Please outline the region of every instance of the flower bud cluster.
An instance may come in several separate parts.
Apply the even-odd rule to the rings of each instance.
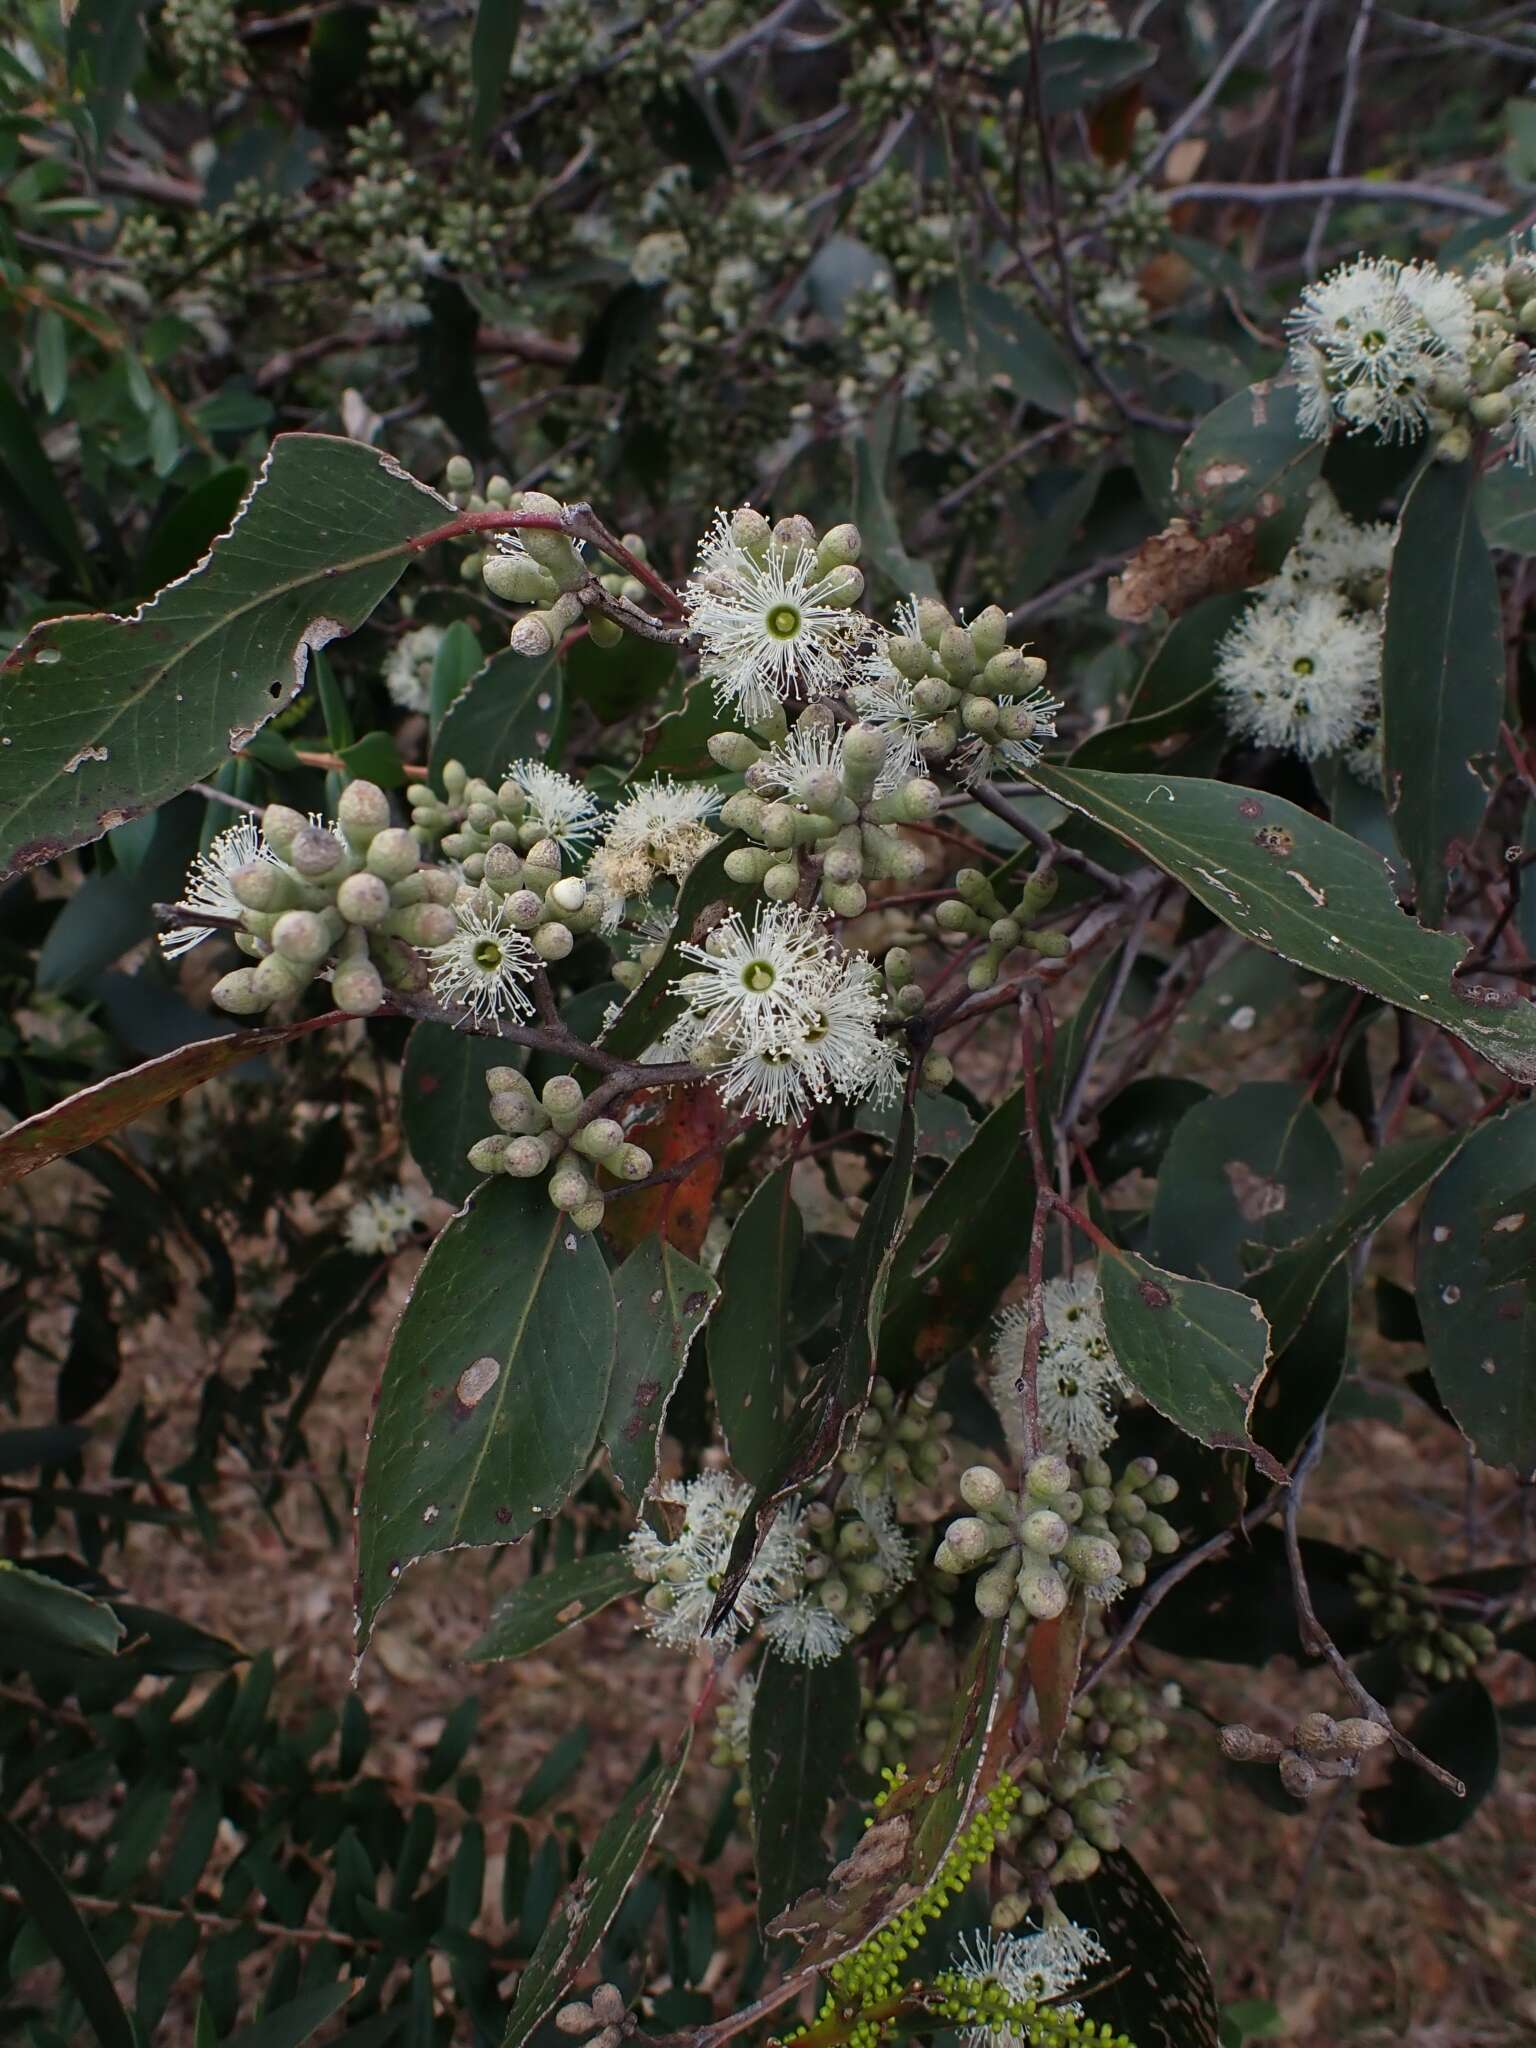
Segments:
[[[609,1981],[596,1985],[587,1999],[570,2001],[559,2008],[554,2017],[555,2030],[570,2038],[586,2040],[588,2048],[621,2048],[621,2043],[636,2032],[639,2023],[618,1986]]]
[[[864,723],[841,729],[829,704],[815,701],[786,730],[782,710],[758,724],[764,738],[777,727],[781,735],[775,744],[764,744],[747,732],[725,730],[710,737],[709,752],[719,766],[744,775],[746,787],[725,801],[720,822],[757,842],[727,855],[726,868],[734,880],[760,886],[771,901],[787,902],[799,896],[805,862],[814,867],[819,898],[835,916],[856,917],[867,907],[866,882],[877,878],[910,884],[924,871],[925,854],[895,828],[935,816],[942,796],[936,784],[915,775],[884,794],[877,793],[889,751],[888,735]]]
[[[1059,702],[1041,687],[1047,669],[1044,660],[1007,644],[1007,613],[992,604],[962,625],[937,598],[919,598],[898,608],[896,631],[883,637],[850,693],[862,721],[891,728],[901,747],[895,761],[946,760],[961,781],[973,782],[1002,768],[1024,770],[1039,756],[1043,739],[1053,736]]]
[[[389,6],[379,9],[370,23],[367,60],[369,75],[376,84],[406,92],[419,92],[430,80],[437,67],[431,37],[415,13],[407,7]]]
[[[1306,1799],[1320,1782],[1351,1778],[1357,1774],[1361,1758],[1390,1739],[1386,1723],[1360,1717],[1336,1721],[1324,1712],[1311,1712],[1299,1719],[1286,1743],[1238,1722],[1221,1728],[1218,1740],[1223,1754],[1232,1762],[1276,1763],[1284,1789],[1297,1799]]]
[[[916,1560],[915,1546],[900,1524],[892,1495],[866,1479],[845,1477],[833,1501],[813,1500],[805,1509],[798,1528],[807,1545],[803,1600],[770,1621],[766,1633],[788,1653],[803,1658],[807,1652],[798,1639],[799,1632],[819,1629],[817,1609],[838,1623],[837,1647],[868,1632],[879,1614],[912,1577]]]
[[[954,221],[950,213],[924,211],[922,186],[909,170],[892,163],[865,184],[855,200],[851,222],[860,239],[885,259],[900,284],[916,292],[932,289],[954,273],[957,256]]]
[[[179,82],[195,98],[210,105],[221,98],[240,75],[242,53],[236,0],[165,0],[158,20],[167,39]]]
[[[860,1766],[871,1778],[880,1775],[885,1769],[894,1767],[904,1755],[910,1752],[920,1733],[921,1719],[911,1708],[906,1685],[892,1681],[876,1690],[867,1685],[861,1687],[859,1743],[857,1754]]]
[[[1050,1452],[1031,1460],[1017,1493],[990,1466],[972,1466],[960,1477],[960,1495],[972,1512],[951,1523],[933,1560],[936,1568],[956,1579],[981,1566],[972,1591],[978,1610],[989,1619],[1009,1615],[1016,1626],[1061,1615],[1075,1593],[1107,1605],[1129,1585],[1143,1583],[1152,1554],[1171,1554],[1178,1546],[1177,1531],[1156,1509],[1177,1497],[1177,1483],[1147,1458],[1131,1459],[1117,1480],[1103,1459],[1091,1455],[1076,1462]]]
[[[537,1094],[522,1072],[512,1067],[494,1067],[486,1073],[491,1118],[497,1129],[470,1147],[467,1160],[478,1173],[504,1172],[526,1180],[549,1174],[547,1190],[554,1207],[567,1213],[574,1228],[589,1232],[601,1223],[606,1205],[596,1175],[603,1170],[623,1184],[644,1180],[654,1168],[650,1153],[629,1142],[619,1120],[590,1112],[582,1085],[571,1075],[553,1075]]]
[[[1368,1613],[1373,1640],[1391,1644],[1406,1671],[1433,1684],[1445,1684],[1466,1676],[1498,1647],[1494,1633],[1484,1624],[1459,1617],[1449,1618],[1431,1591],[1395,1560],[1368,1551],[1362,1558],[1362,1570],[1350,1579],[1357,1604]]]
[[[1021,1924],[1054,1886],[1092,1877],[1105,1854],[1119,1849],[1131,1778],[1151,1748],[1166,1738],[1167,1726],[1153,1710],[1153,1696],[1139,1684],[1104,1684],[1074,1702],[1053,1759],[1036,1758],[1021,1768],[1019,1807],[1004,1833],[1008,1862],[1022,1875],[1021,1887],[1002,1893],[992,1911],[992,1926],[1006,1930]]]
[[[955,876],[956,896],[940,902],[933,913],[940,930],[987,943],[966,970],[968,987],[979,992],[995,985],[1005,958],[1020,945],[1043,957],[1062,958],[1070,951],[1070,940],[1065,934],[1040,927],[1037,921],[1054,898],[1060,879],[1054,867],[1037,871],[1023,882],[1017,903],[1007,908],[992,881],[979,869],[961,868]]]
[[[756,1672],[747,1672],[718,1699],[715,1709],[715,1724],[709,1747],[709,1761],[716,1768],[738,1772],[740,1779],[734,1797],[734,1804],[743,1814],[750,1810],[751,1800],[746,1775],[750,1759],[750,1727],[759,1682]]]
[[[419,844],[410,832],[391,825],[388,798],[375,784],[355,780],[341,793],[334,825],[310,819],[283,805],[269,805],[261,815],[259,836],[249,830],[238,846],[216,847],[187,892],[189,910],[212,906],[221,889],[239,922],[234,943],[258,963],[226,974],[212,989],[213,1001],[237,1015],[254,1015],[301,994],[317,976],[328,971],[336,1007],[363,1016],[380,1008],[387,986],[416,986],[425,978],[410,949],[431,949],[453,938],[456,927],[452,906],[460,885],[448,870],[421,867]],[[166,950],[178,952],[187,933],[170,934]]]
[[[893,1386],[883,1378],[877,1377],[853,1439],[838,1460],[842,1471],[891,1494],[899,1506],[908,1506],[937,1481],[949,1456],[948,1434],[953,1424],[953,1416],[938,1407],[939,1383],[930,1377],[919,1382],[903,1406]]]

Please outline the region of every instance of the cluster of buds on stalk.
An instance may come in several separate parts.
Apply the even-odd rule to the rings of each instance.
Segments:
[[[1040,928],[1037,922],[1055,896],[1059,878],[1054,867],[1037,871],[1023,882],[1017,903],[1007,908],[992,881],[979,869],[961,868],[954,879],[958,894],[939,903],[934,918],[941,931],[987,942],[967,969],[967,985],[977,993],[995,985],[1006,957],[1020,945],[1043,957],[1062,958],[1070,951],[1070,939],[1062,932]]]
[[[1281,1783],[1295,1799],[1306,1799],[1320,1782],[1351,1778],[1357,1774],[1361,1758],[1390,1739],[1386,1723],[1360,1717],[1336,1721],[1325,1712],[1312,1712],[1302,1716],[1285,1742],[1242,1723],[1228,1724],[1220,1729],[1219,1742],[1223,1755],[1233,1762],[1277,1763]]]
[[[466,1157],[477,1173],[505,1172],[516,1178],[533,1179],[548,1173],[547,1191],[554,1206],[567,1214],[574,1228],[588,1232],[600,1226],[606,1203],[596,1176],[600,1170],[623,1184],[643,1181],[654,1168],[650,1153],[629,1141],[617,1118],[590,1114],[581,1084],[571,1075],[553,1075],[537,1094],[519,1069],[497,1066],[486,1073],[491,1118],[497,1129],[471,1146]]]

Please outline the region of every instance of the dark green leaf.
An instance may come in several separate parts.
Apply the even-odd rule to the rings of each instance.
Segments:
[[[215,539],[228,530],[250,485],[250,471],[242,465],[232,465],[216,471],[179,498],[151,532],[133,577],[134,593],[146,598],[187,572],[204,558]]]
[[[1130,1082],[1097,1112],[1098,1134],[1088,1156],[1099,1184],[1108,1186],[1131,1171],[1156,1175],[1179,1122],[1193,1107],[1207,1098],[1210,1089],[1198,1081],[1174,1076],[1144,1076]]]
[[[662,1820],[686,1761],[692,1725],[688,1726],[672,1758],[659,1762],[634,1784],[598,1834],[577,1878],[560,1902],[520,1980],[502,2048],[522,2048],[594,1951],[617,1911]]]
[[[336,750],[349,780],[367,780],[387,789],[403,787],[407,779],[394,736],[377,729]]]
[[[443,764],[452,759],[460,760],[470,774],[497,785],[510,761],[529,757],[553,763],[557,759],[563,726],[563,689],[559,659],[531,660],[503,648],[456,695],[434,734],[430,763],[433,783],[441,789]]]
[[[495,125],[502,88],[506,82],[515,48],[521,13],[521,0],[478,0],[470,48],[470,74],[474,93],[470,127],[470,148],[477,153],[483,149]]]
[[[1052,37],[1042,48],[1040,94],[1045,113],[1049,115],[1072,112],[1110,96],[1150,69],[1159,54],[1154,45],[1131,36],[1109,36],[1083,32]]]
[[[1271,1359],[1261,1384],[1252,1417],[1254,1437],[1283,1466],[1299,1452],[1319,1418],[1330,1411],[1347,1365],[1353,1294],[1349,1274],[1336,1264],[1327,1274],[1298,1327],[1283,1346],[1271,1332]]]
[[[468,1662],[502,1661],[521,1657],[625,1596],[645,1590],[630,1566],[623,1550],[591,1554],[534,1574],[497,1599],[488,1628],[465,1653]]]
[[[1186,1279],[1123,1252],[1100,1262],[1107,1336],[1123,1371],[1150,1404],[1188,1434],[1208,1446],[1247,1451],[1272,1478],[1283,1478],[1283,1470],[1248,1434],[1255,1393],[1267,1359],[1269,1329],[1257,1304],[1242,1294],[1208,1283]]]
[[[1489,545],[1524,555],[1536,554],[1536,476],[1528,469],[1509,460],[1483,475],[1476,490],[1476,513]]]
[[[841,1794],[859,1739],[860,1685],[858,1666],[850,1653],[820,1665],[795,1665],[770,1653],[763,1661],[752,1712],[748,1777],[760,1924],[765,1927],[826,1875],[832,1862],[824,1840],[828,1819]]]
[[[62,1881],[47,1861],[13,1822],[0,1816],[0,1868],[20,1896],[23,1905],[61,1965],[67,1985],[81,2007],[100,2048],[135,2048],[133,2031],[97,1949]]]
[[[644,1500],[655,1478],[661,1434],[669,1402],[685,1367],[691,1345],[721,1292],[713,1277],[664,1238],[653,1234],[636,1247],[613,1277],[616,1318],[615,1362],[600,1434],[615,1478],[632,1504]]]
[[[1090,772],[1038,762],[1032,776],[1048,792],[1125,839],[1179,881],[1213,913],[1241,935],[1316,973],[1351,983],[1459,1036],[1489,1061],[1524,1081],[1536,1080],[1536,1008],[1515,994],[1471,986],[1453,975],[1468,951],[1465,938],[1428,931],[1398,909],[1381,860],[1344,834],[1283,799],[1216,782]]]
[[[1397,840],[1414,873],[1419,918],[1433,927],[1442,922],[1450,869],[1459,866],[1487,808],[1488,791],[1468,758],[1495,749],[1504,698],[1505,667],[1498,584],[1487,545],[1477,524],[1474,465],[1430,462],[1423,468],[1404,505],[1393,555],[1385,611],[1381,682],[1384,789]]]
[[[1019,399],[1063,418],[1072,415],[1079,392],[1078,374],[1062,346],[1020,299],[992,286],[955,282],[940,286],[930,301],[930,316],[941,339],[963,356],[979,384],[1005,379]]]
[[[0,1559],[0,1631],[14,1647],[28,1644],[110,1658],[125,1635],[124,1627],[110,1606],[52,1578],[30,1571],[8,1559]]]
[[[519,1063],[516,1049],[495,1038],[432,1022],[416,1024],[407,1042],[401,1077],[401,1115],[406,1142],[436,1195],[460,1205],[483,1177],[470,1168],[466,1155],[471,1144],[493,1131],[485,1076],[492,1067]]]
[[[432,731],[436,732],[448,710],[463,690],[484,665],[485,657],[473,629],[460,619],[449,626],[437,648],[430,684],[430,714]]]
[[[1467,1796],[1459,1798],[1405,1758],[1393,1756],[1387,1781],[1362,1795],[1361,1814],[1368,1831],[1379,1840],[1399,1846],[1418,1846],[1442,1839],[1463,1827],[1493,1788],[1499,1769],[1501,1740],[1498,1713],[1484,1685],[1473,1676],[1435,1690],[1407,1733],[1419,1750],[1464,1782]]]
[[[136,2019],[146,2039],[154,2039],[173,1988],[195,1954],[201,1934],[196,1922],[187,1915],[174,1920],[154,1923],[144,1929],[139,1954],[134,1998]]]
[[[585,1722],[580,1722],[557,1742],[541,1762],[519,1797],[516,1810],[525,1817],[535,1814],[557,1797],[573,1779],[585,1756],[590,1742],[590,1732]]]
[[[413,543],[453,516],[449,505],[377,451],[347,439],[297,434],[278,438],[236,522],[198,568],[128,619],[102,614],[48,620],[33,628],[3,665],[5,723],[15,743],[0,755],[1,865],[29,866],[91,839],[206,776],[303,687],[309,653],[360,624],[398,577]]]
[[[1058,1902],[1071,1921],[1096,1933],[1110,1961],[1088,1979],[1106,1978],[1103,1988],[1074,1991],[1088,2023],[1123,2033],[1139,2048],[1217,2048],[1219,2016],[1215,1992],[1205,1958],[1162,1895],[1127,1850],[1108,1851],[1093,1878],[1057,1889]]]
[[[1526,1481],[1536,1474],[1536,1241],[1536,1218],[1526,1201],[1536,1175],[1536,1103],[1527,1102],[1474,1129],[1458,1155],[1434,1183],[1425,1202],[1419,1236],[1416,1295],[1435,1386],[1478,1455],[1488,1463],[1511,1467]],[[1527,1247],[1524,1278],[1499,1279],[1507,1247],[1523,1240]]]
[[[228,2038],[225,2048],[298,2048],[343,2007],[352,1995],[353,1985],[348,1981],[315,1987]]]
[[[724,1436],[734,1464],[755,1486],[765,1482],[784,1452],[787,1401],[794,1361],[791,1320],[803,1233],[800,1211],[791,1194],[791,1168],[786,1164],[756,1188],[737,1221],[719,1269],[721,1299],[708,1331],[707,1345],[711,1379]]]
[[[98,150],[104,147],[116,127],[125,99],[139,70],[144,50],[143,0],[81,0],[68,18],[67,55],[72,77],[83,78]]]
[[[875,1375],[880,1326],[891,1268],[911,1189],[914,1154],[914,1121],[909,1103],[891,1158],[873,1191],[855,1235],[842,1282],[837,1340],[828,1358],[818,1366],[796,1399],[794,1426],[771,1473],[757,1483],[751,1510],[742,1520],[709,1622],[713,1629],[728,1614],[781,1501],[828,1470],[867,1403]]]
[[[860,530],[868,563],[881,572],[900,593],[922,596],[937,596],[937,585],[929,565],[910,556],[905,549],[897,519],[886,492],[881,455],[869,436],[861,432],[854,434],[851,445],[854,468],[853,487],[853,517]]]
[[[1181,451],[1175,464],[1175,485],[1184,513],[1206,534],[1253,514],[1265,519],[1300,506],[1321,468],[1327,440],[1307,440],[1299,426],[1300,390],[1262,381],[1226,400],[1200,422]]]
[[[1251,1536],[1185,1578],[1164,1597],[1146,1623],[1145,1639],[1169,1654],[1258,1668],[1280,1655],[1301,1663],[1306,1657],[1298,1633],[1284,1538],[1273,1525],[1256,1528]],[[1307,1581],[1320,1621],[1347,1655],[1370,1640],[1364,1617],[1355,1603],[1349,1580],[1360,1568],[1358,1555],[1329,1543],[1303,1537],[1300,1545]]]
[[[545,1187],[500,1176],[478,1189],[433,1245],[394,1335],[376,1406],[359,1503],[359,1634],[365,1642],[379,1608],[404,1570],[418,1558],[452,1547],[512,1543],[558,1509],[586,1469],[604,1410],[614,1353],[614,1306],[608,1273],[597,1245],[551,1206]]]
[[[53,559],[85,591],[92,581],[73,514],[17,389],[8,381],[0,380],[0,504],[21,540]],[[9,842],[0,843],[0,867],[10,865]],[[26,784],[17,783],[17,792],[24,792]]]

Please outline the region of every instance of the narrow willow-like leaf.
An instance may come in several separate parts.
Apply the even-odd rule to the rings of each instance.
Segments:
[[[14,1649],[28,1644],[110,1658],[125,1635],[124,1627],[109,1605],[51,1577],[25,1569],[9,1559],[0,1559],[0,1630]]]
[[[692,1732],[689,1724],[673,1757],[659,1762],[633,1785],[597,1836],[575,1881],[560,1901],[520,1979],[502,2048],[522,2048],[600,1943],[662,1821],[685,1764]]]
[[[762,1666],[752,1712],[748,1777],[760,1924],[765,1927],[813,1886],[825,1880],[831,1861],[824,1838],[828,1818],[841,1794],[859,1735],[860,1683],[857,1664],[849,1653],[819,1665],[795,1665],[770,1653]]]
[[[61,1965],[66,1984],[79,2001],[99,2048],[134,2048],[134,2033],[99,1953],[65,1885],[51,1865],[12,1821],[0,1816],[0,1867]]]
[[[420,1557],[452,1548],[513,1542],[559,1508],[586,1470],[604,1410],[614,1354],[614,1305],[607,1269],[595,1242],[552,1206],[544,1186],[497,1176],[477,1190],[433,1245],[394,1336],[377,1399],[359,1502],[359,1635],[365,1643],[381,1605],[406,1568]]]
[[[1462,936],[1428,931],[1398,908],[1383,861],[1350,837],[1281,798],[1214,781],[1096,772],[1038,763],[1031,774],[1044,790],[1134,845],[1239,934],[1314,972],[1353,984],[1453,1033],[1491,1062],[1525,1083],[1536,1079],[1536,1007],[1514,992],[1477,987],[1455,978],[1469,947]]]
[[[465,1654],[469,1662],[505,1661],[523,1656],[628,1594],[643,1592],[644,1586],[631,1569],[624,1551],[606,1551],[566,1562],[538,1573],[503,1594],[494,1607],[489,1626]]]
[[[0,871],[36,865],[139,814],[210,774],[303,687],[309,653],[356,628],[397,580],[413,543],[453,518],[452,506],[381,452],[351,440],[297,433],[278,438],[232,526],[197,567],[130,616],[90,614],[45,620],[30,631],[0,668],[0,717],[8,743],[0,755]]]
[[[1477,518],[1477,465],[1430,462],[1422,469],[1404,504],[1392,560],[1385,612],[1381,683],[1384,785],[1395,836],[1414,874],[1419,917],[1433,927],[1442,922],[1450,869],[1461,862],[1487,808],[1488,790],[1471,764],[1471,757],[1496,748],[1505,687],[1505,664],[1498,581]]]

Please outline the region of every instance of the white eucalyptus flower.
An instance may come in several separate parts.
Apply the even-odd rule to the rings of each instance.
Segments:
[[[1046,689],[1038,688],[1022,699],[1002,695],[996,700],[1000,710],[1013,715],[1026,729],[1016,736],[1000,735],[991,739],[975,733],[967,738],[952,757],[951,766],[958,779],[966,785],[1004,773],[1024,773],[1040,758],[1045,740],[1056,736],[1055,718],[1064,705]]]
[[[956,1957],[957,1974],[971,1984],[995,1983],[1012,1999],[1020,2003],[1049,2001],[1054,2012],[1080,2016],[1082,2006],[1065,1998],[1094,1966],[1107,1962],[1109,1957],[1094,1933],[1062,1918],[1053,1927],[1021,1934],[976,1930],[961,1936]],[[1007,2027],[974,2026],[962,2034],[968,2048],[1027,2048],[1023,2038]]]
[[[1288,317],[1292,365],[1304,390],[1303,420],[1320,428],[1328,423],[1319,398],[1325,389],[1331,410],[1353,431],[1371,428],[1386,440],[1415,438],[1428,415],[1428,387],[1435,374],[1463,365],[1475,322],[1475,308],[1461,281],[1428,265],[1403,265],[1391,259],[1361,257],[1305,288],[1300,303]]]
[[[1116,1436],[1114,1403],[1129,1390],[1106,1334],[1099,1283],[1091,1268],[1047,1282],[1043,1291],[1043,1328],[1037,1360],[1036,1389],[1042,1441],[1047,1449],[1084,1453],[1100,1452]],[[1022,1372],[1031,1318],[1026,1304],[1013,1304],[1001,1313],[996,1327],[991,1369],[993,1398],[1012,1440],[1019,1403],[1017,1385]]]
[[[412,629],[397,640],[384,663],[383,678],[388,694],[397,705],[409,712],[424,713],[430,710],[432,677],[438,651],[444,636],[442,628],[428,624]]]
[[[344,1236],[349,1249],[363,1255],[390,1255],[410,1238],[421,1211],[421,1200],[414,1190],[400,1187],[386,1194],[376,1193],[363,1197],[351,1205],[344,1220]]]
[[[683,1507],[682,1529],[669,1541],[643,1523],[631,1535],[626,1548],[632,1568],[652,1587],[645,1600],[647,1629],[655,1639],[672,1647],[727,1648],[747,1632],[761,1613],[799,1595],[807,1549],[796,1530],[798,1503],[780,1508],[746,1578],[730,1617],[712,1637],[705,1631],[724,1577],[734,1540],[753,1498],[753,1488],[723,1473],[707,1473],[687,1482],[667,1482],[656,1492],[658,1501]]]
[[[787,798],[807,810],[819,810],[835,801],[841,792],[844,760],[844,734],[838,726],[805,719],[792,727],[783,740],[762,754],[746,773],[747,788],[760,796]]]
[[[736,912],[716,927],[702,946],[687,942],[678,950],[699,965],[676,984],[704,1032],[744,1051],[776,1046],[801,1035],[814,1024],[833,942],[822,919],[796,905],[771,903],[759,907],[750,931]]]
[[[538,958],[526,937],[511,924],[503,902],[484,888],[454,907],[458,929],[453,938],[425,951],[432,991],[445,1004],[464,1006],[475,1019],[483,1021],[531,1014],[534,1006],[526,988],[538,966]]]
[[[605,893],[604,928],[613,930],[622,916],[626,899],[646,897],[660,874],[680,883],[717,838],[708,822],[722,801],[719,789],[708,783],[683,783],[662,776],[635,786],[608,817],[602,838],[584,871],[589,885]]]
[[[786,1661],[804,1665],[820,1665],[834,1660],[852,1639],[852,1632],[844,1621],[825,1607],[813,1595],[802,1595],[768,1611],[763,1618],[761,1632],[773,1651]]]
[[[244,910],[230,883],[230,877],[238,870],[259,860],[282,866],[279,856],[266,844],[257,822],[246,815],[213,839],[206,853],[195,857],[177,906],[191,912],[239,921]],[[163,931],[158,942],[167,958],[178,958],[215,934],[219,927],[192,925]]]
[[[850,701],[860,721],[885,736],[886,754],[876,786],[876,793],[883,795],[903,786],[908,780],[928,774],[930,756],[924,751],[923,740],[933,733],[935,721],[918,710],[913,703],[911,683],[892,666],[881,645],[863,661],[860,674],[849,690]]]
[[[1292,751],[1309,760],[1340,751],[1376,712],[1380,676],[1381,630],[1378,619],[1352,612],[1338,593],[1324,589],[1294,591],[1281,588],[1265,594],[1224,637],[1217,650],[1216,671],[1227,725],[1238,736],[1265,745]]]
[[[575,779],[536,760],[522,759],[509,763],[504,775],[521,789],[528,803],[527,818],[537,829],[540,836],[552,840],[566,853],[576,853],[596,831],[600,816],[599,807],[584,786]]]
[[[701,650],[701,667],[713,682],[718,702],[750,722],[765,717],[793,692],[816,698],[841,689],[866,622],[838,598],[847,580],[840,570],[822,576],[810,549],[795,554],[769,543],[759,556],[737,543],[726,514],[720,512],[701,545],[695,572],[684,592],[690,633]]]

